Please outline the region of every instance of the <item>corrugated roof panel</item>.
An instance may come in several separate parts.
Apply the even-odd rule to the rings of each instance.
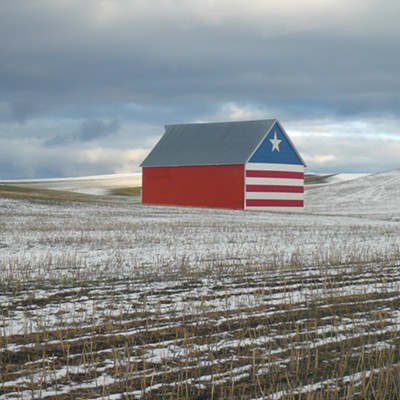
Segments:
[[[176,166],[244,164],[249,158],[264,137],[272,127],[276,121],[274,118],[269,120],[247,121],[199,124],[167,125],[165,134],[163,136],[141,165],[142,167],[159,166]]]

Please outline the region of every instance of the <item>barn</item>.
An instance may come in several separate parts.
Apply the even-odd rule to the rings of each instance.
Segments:
[[[169,125],[165,126],[165,133],[141,165],[142,169],[142,204],[152,204],[220,208],[280,211],[302,211],[304,203],[304,169],[306,165],[279,121],[275,119],[266,120],[208,123]]]

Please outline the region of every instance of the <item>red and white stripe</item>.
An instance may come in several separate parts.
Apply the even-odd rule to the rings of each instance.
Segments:
[[[273,211],[302,211],[304,204],[304,165],[276,164],[247,163],[245,167],[245,209],[263,209]]]

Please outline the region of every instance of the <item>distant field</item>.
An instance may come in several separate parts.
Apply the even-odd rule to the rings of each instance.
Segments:
[[[23,185],[4,185],[0,184],[0,196],[6,198],[28,199],[35,200],[66,201],[96,201],[100,199],[79,193],[59,190],[53,190],[45,189]]]
[[[116,191],[126,190],[125,194],[129,194],[128,190],[137,190],[141,185],[141,173],[133,173],[131,174],[117,174],[103,175],[88,177],[71,178],[26,180],[4,181],[0,181],[0,185],[15,186],[22,188],[37,189],[46,189],[50,190],[74,192],[78,193],[96,195],[104,195],[111,194]]]
[[[393,399],[400,397],[400,242],[399,171],[357,179],[307,191],[305,213],[300,215],[272,213],[145,206],[118,196],[94,196],[30,188],[11,189],[1,186],[0,195],[0,399],[278,399]]]
[[[36,186],[22,185],[4,185],[0,184],[0,196],[2,197],[37,200],[80,201],[82,202],[87,201],[94,202],[107,200],[105,196],[92,195],[83,193],[64,190],[58,190],[44,189]],[[141,197],[141,187],[122,187],[120,188],[115,188],[107,190],[108,195],[113,196],[126,196]]]

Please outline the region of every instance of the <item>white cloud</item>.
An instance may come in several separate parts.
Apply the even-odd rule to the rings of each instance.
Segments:
[[[249,105],[240,105],[233,102],[229,102],[220,105],[216,113],[212,115],[208,116],[208,120],[199,120],[195,122],[225,121],[246,120],[265,119],[265,111],[260,109],[255,106]]]
[[[287,125],[282,121],[285,128],[307,164],[309,171],[330,172],[377,172],[400,167],[399,157],[400,151],[400,121],[393,119],[370,119],[366,118],[362,120],[314,120],[298,122],[292,121]]]
[[[115,164],[115,170],[111,172],[120,172],[121,168],[125,168],[126,165],[129,164],[131,169],[129,172],[142,161],[148,153],[148,149],[143,149],[125,150],[104,148],[96,147],[97,148],[83,149],[76,153],[76,156],[79,161],[83,163],[94,164]]]
[[[320,169],[324,164],[335,162],[337,160],[336,159],[335,155],[331,154],[318,154],[314,155],[310,154],[306,154],[305,156],[307,159],[307,164],[312,163],[319,166]]]

